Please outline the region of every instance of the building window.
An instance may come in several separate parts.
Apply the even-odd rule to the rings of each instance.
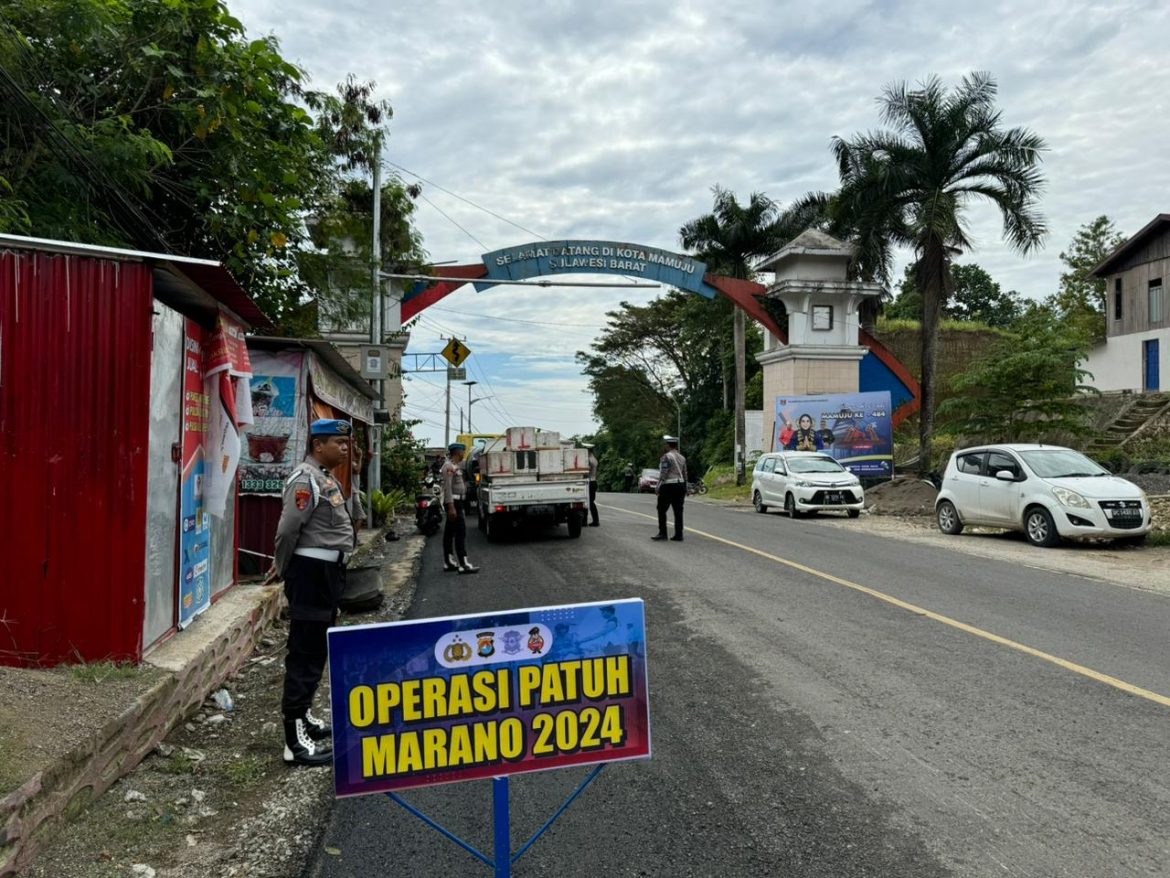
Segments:
[[[833,325],[833,306],[815,305],[812,309],[812,330],[831,330]]]
[[[1163,299],[1163,288],[1161,278],[1150,280],[1148,290],[1148,310],[1150,323],[1158,323],[1162,322],[1164,318]]]
[[[1114,319],[1118,321],[1122,319],[1123,310],[1122,285],[1122,281],[1119,276],[1114,283]]]

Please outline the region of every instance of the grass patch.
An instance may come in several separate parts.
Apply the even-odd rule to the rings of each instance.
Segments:
[[[215,773],[236,787],[248,787],[263,779],[267,773],[269,760],[255,756],[248,755],[237,758],[216,766]]]
[[[1170,546],[1170,531],[1153,531],[1149,532],[1143,545],[1150,547],[1165,547]]]
[[[1006,338],[1014,338],[1015,334],[1007,330],[997,327],[992,327],[980,322],[949,319],[942,319],[939,324],[940,331],[974,333],[988,333]],[[903,331],[920,331],[922,323],[918,320],[897,318],[895,319],[879,318],[876,328],[876,334],[880,337],[882,333],[889,333]]]
[[[179,750],[165,758],[158,766],[159,771],[172,775],[193,775],[197,773],[201,764],[200,760],[192,759],[185,751]]]
[[[69,668],[69,674],[75,680],[88,683],[102,683],[113,680],[125,680],[135,678],[143,672],[138,666],[132,663],[122,663],[110,661],[97,662],[74,665]]]
[[[731,485],[726,485],[710,486],[706,495],[707,498],[724,501],[737,501],[746,502],[750,499],[751,489],[750,483],[742,486]]]

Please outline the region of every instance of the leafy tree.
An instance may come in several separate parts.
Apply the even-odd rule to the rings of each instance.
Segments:
[[[996,328],[1010,328],[1019,320],[1023,310],[1023,301],[1016,291],[1004,292],[996,281],[980,266],[972,263],[951,265],[951,294],[942,311],[945,317],[956,320],[982,323]],[[899,286],[899,294],[885,310],[886,316],[893,319],[922,320],[922,297],[917,286],[915,266],[909,265]]]
[[[299,276],[301,255],[314,248],[304,219],[335,199],[345,172],[368,162],[371,143],[390,113],[388,105],[372,100],[372,85],[348,79],[334,95],[307,89],[305,73],[282,58],[275,37],[251,40],[220,0],[11,0],[0,8],[0,129],[6,133],[0,152],[0,177],[12,186],[11,200],[0,198],[0,228],[86,242],[161,250],[222,260],[269,314],[278,318],[308,290]]]
[[[983,441],[1016,441],[1046,439],[1055,436],[1086,433],[1089,429],[1090,411],[1076,395],[1096,391],[1082,382],[1089,373],[1080,366],[1087,352],[1086,339],[1051,312],[1042,308],[1035,308],[1021,321],[1017,337],[1000,342],[981,360],[951,381],[955,395],[940,404],[939,415],[955,431]]]
[[[954,257],[973,247],[965,229],[965,211],[972,200],[988,200],[1000,211],[1005,238],[1015,250],[1025,253],[1041,245],[1047,230],[1035,207],[1044,182],[1038,166],[1045,146],[1040,137],[1024,128],[1004,129],[995,101],[998,86],[988,73],[974,73],[949,93],[935,76],[911,91],[903,82],[887,87],[881,99],[886,130],[832,141],[842,186],[834,199],[835,210],[855,228],[872,230],[873,235],[913,249],[917,285],[923,296],[922,364],[919,469],[929,471],[936,394],[935,375],[938,326],[954,284],[949,265]]]
[[[1106,280],[1090,277],[1091,271],[1125,241],[1125,236],[1119,233],[1110,219],[1102,215],[1078,229],[1067,250],[1059,255],[1066,268],[1061,274],[1058,292],[1052,297],[1051,305],[1068,321],[1077,325],[1092,338],[1103,338],[1105,333],[1106,297]]]

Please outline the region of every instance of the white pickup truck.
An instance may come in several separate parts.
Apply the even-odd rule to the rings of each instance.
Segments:
[[[504,437],[487,446],[479,457],[479,483],[477,495],[478,521],[488,540],[493,541],[521,522],[544,523],[554,525],[566,524],[570,538],[579,538],[586,518],[589,500],[588,451],[560,441],[559,434],[538,431],[533,428],[509,428]]]

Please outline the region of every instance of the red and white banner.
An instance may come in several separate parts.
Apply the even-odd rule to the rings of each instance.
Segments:
[[[224,516],[228,498],[234,495],[235,479],[241,451],[240,427],[254,423],[249,387],[252,374],[243,328],[221,315],[218,318],[216,328],[207,345],[205,378],[209,400],[209,446],[207,450],[208,476],[204,494],[205,512],[220,518]],[[244,379],[243,392],[239,392],[239,379]]]

